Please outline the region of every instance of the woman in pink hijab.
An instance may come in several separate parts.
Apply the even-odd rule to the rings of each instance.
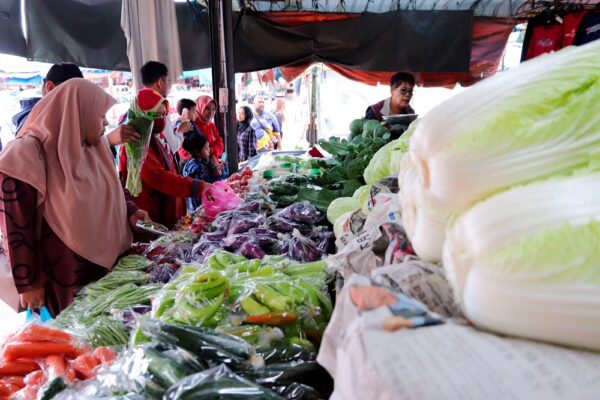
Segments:
[[[107,140],[102,136],[107,123],[105,114],[116,101],[96,85],[79,78],[74,78],[60,85],[41,100],[32,111],[18,138],[8,144],[0,156],[0,227],[13,278],[23,307],[34,309],[46,305],[54,317],[71,303],[78,288],[99,278],[112,268],[118,257],[130,247],[132,235],[130,229],[140,219],[147,219],[147,214],[126,200],[117,175]]]
[[[197,112],[197,119],[194,121],[196,125],[209,142],[210,150],[210,160],[213,165],[223,168],[223,164],[220,159],[224,151],[224,143],[213,121],[217,108],[217,103],[211,96],[204,95],[197,98],[196,102]]]

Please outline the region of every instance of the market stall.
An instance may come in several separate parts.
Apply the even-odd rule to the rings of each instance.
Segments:
[[[7,339],[0,350],[0,397],[20,399],[136,398],[167,399],[248,398],[272,399],[453,398],[596,398],[600,390],[598,375],[600,360],[597,252],[600,180],[597,170],[600,41],[548,55],[478,84],[410,124],[407,131],[393,141],[385,124],[361,119],[350,121],[348,139],[329,138],[305,154],[267,153],[241,171],[207,189],[202,204],[170,231],[156,224],[139,223],[156,237],[152,242],[134,244],[105,277],[82,288],[74,303],[52,320],[34,319]]]
[[[505,399],[597,399],[600,392],[600,335],[599,260],[600,178],[597,161],[600,150],[600,40],[577,48],[570,47],[529,61],[520,68],[486,79],[395,133],[385,123],[349,118],[349,139],[331,138],[305,153],[266,153],[249,162],[248,166],[207,190],[202,205],[169,230],[157,224],[139,223],[154,239],[133,245],[103,278],[82,288],[72,304],[51,321],[41,314],[15,332],[0,345],[0,399],[326,399],[438,399],[442,398]],[[135,194],[143,159],[144,143],[136,147],[136,165],[126,185]]]

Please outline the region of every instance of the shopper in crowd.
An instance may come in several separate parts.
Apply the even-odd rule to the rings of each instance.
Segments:
[[[73,78],[83,78],[83,74],[77,65],[70,63],[63,63],[59,64],[54,64],[49,70],[46,76],[43,80],[42,91],[42,96],[45,96],[61,84]],[[112,146],[114,146],[140,137],[132,127],[126,125],[117,127],[107,135],[109,143]],[[22,110],[12,118],[13,124],[17,127],[16,136],[19,138],[21,129],[27,119],[33,108],[41,98],[38,97],[21,100]]]
[[[365,118],[374,120],[383,121],[383,116],[402,114],[415,114],[414,110],[409,104],[412,97],[416,81],[413,74],[406,72],[398,72],[390,79],[390,88],[391,96],[383,100],[368,107],[366,111]]]
[[[171,81],[168,74],[168,69],[165,64],[155,61],[148,61],[141,67],[140,72],[142,83],[145,88],[152,89],[159,93],[165,100],[171,87]],[[167,115],[165,127],[162,133],[169,147],[169,151],[175,155],[183,142],[183,132],[190,130],[190,124],[186,123],[180,124],[175,131],[170,120]],[[167,108],[167,113],[170,111]]]
[[[216,169],[216,166],[211,164],[210,157],[210,145],[207,139],[202,135],[191,134],[193,135],[188,135],[184,138],[183,147],[192,157],[185,165],[183,172],[184,176],[212,183],[218,180]],[[201,199],[190,197],[188,200],[188,206],[190,210],[195,210],[201,203]]]
[[[23,307],[35,309],[45,305],[54,317],[72,302],[78,288],[104,275],[114,264],[120,255],[129,248],[132,239],[131,228],[141,219],[148,220],[148,215],[126,199],[115,171],[107,140],[102,137],[107,123],[105,114],[116,101],[96,85],[81,78],[73,78],[53,89],[34,107],[22,128],[19,137],[8,144],[0,156],[0,209],[0,225],[3,235],[3,246],[7,254],[13,277]]]
[[[254,103],[254,115],[251,121],[251,126],[254,130],[257,138],[257,152],[261,152],[276,149],[280,140],[280,128],[276,117],[272,114],[264,110],[265,104],[264,98],[256,96]]]
[[[152,220],[160,223],[171,229],[179,219],[185,215],[187,211],[185,199],[189,197],[200,198],[203,190],[210,185],[200,180],[181,176],[177,171],[175,160],[163,132],[168,119],[168,102],[156,91],[146,88],[139,91],[137,97],[138,104],[144,109],[153,109],[160,103],[152,130],[152,134],[149,145],[149,149],[141,169],[142,191],[134,200],[138,207],[147,210]],[[124,146],[120,146],[119,167],[122,185],[125,186],[127,174],[127,157]]]
[[[226,165],[223,160],[221,160],[224,150],[224,143],[213,121],[217,108],[217,102],[209,96],[204,95],[199,97],[196,101],[197,111],[197,117],[194,122],[201,132],[207,139],[209,143],[211,152],[210,157],[211,163],[218,166],[219,171],[219,175],[227,176]]]
[[[194,122],[197,118],[197,109],[196,104],[192,99],[183,98],[178,101],[176,107],[179,117],[175,124],[176,129],[182,131],[184,138],[190,135],[203,135]],[[178,150],[178,153],[182,164],[185,164],[191,158],[190,154],[186,151],[182,145]],[[187,110],[187,115],[184,115],[184,110]],[[179,127],[185,125],[185,129]]]
[[[74,64],[68,63],[63,63],[59,64],[54,64],[49,70],[46,76],[43,80],[42,89],[42,96],[44,96],[56,87],[69,79],[77,77],[83,78],[83,75],[79,67]],[[16,132],[18,133],[25,122],[29,114],[35,105],[42,97],[34,97],[20,100],[20,104],[22,108],[20,112],[13,116],[12,121],[16,128]]]
[[[249,125],[253,118],[252,110],[247,105],[239,108],[237,116],[238,123],[237,124],[237,133],[238,149],[239,153],[238,157],[240,162],[245,162],[257,154],[257,138],[254,129]]]
[[[285,122],[285,100],[281,98],[280,98],[276,100],[276,104],[275,109],[273,112],[273,114],[276,118],[278,122],[280,135],[281,140],[283,136],[283,122]]]

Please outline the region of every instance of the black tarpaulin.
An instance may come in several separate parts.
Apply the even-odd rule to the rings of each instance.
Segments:
[[[178,3],[176,9],[183,70],[186,71],[211,67],[211,60],[210,49],[211,47],[209,35],[209,22],[207,13],[200,13],[198,8],[190,7],[186,4]]]
[[[408,11],[404,10],[378,14],[366,14],[348,20],[314,22],[290,27],[278,25],[251,13],[235,14],[236,23],[234,32],[234,59],[236,72],[256,71],[284,65],[314,62],[324,62],[366,71],[407,70],[426,72],[460,72],[469,70],[473,16],[472,11]],[[52,63],[69,61],[85,67],[119,70],[129,70],[129,64],[126,54],[126,40],[120,25],[121,0],[80,0],[59,1],[28,0],[27,11],[30,59]],[[185,3],[178,3],[176,7],[184,71],[210,67],[210,46],[207,15],[203,13],[195,14],[196,10]]]
[[[30,58],[36,61],[52,63],[71,62],[83,67],[119,70],[129,70],[129,64],[126,53],[126,40],[120,24],[121,12],[121,0],[73,0],[65,1],[27,0],[26,5],[27,28]]]
[[[312,62],[325,62],[362,70],[406,70],[426,72],[464,72],[469,70],[473,16],[472,11],[396,11],[380,14],[368,14],[352,19],[309,23],[291,27],[280,26],[246,13],[239,19],[234,32],[235,64],[237,72],[255,71],[285,65]]]
[[[20,0],[4,0],[0,2],[0,53],[24,57],[27,57],[27,45],[21,27],[21,23]]]

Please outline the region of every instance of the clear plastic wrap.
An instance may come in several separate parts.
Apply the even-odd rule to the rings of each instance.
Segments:
[[[189,376],[170,388],[165,395],[166,400],[217,399],[242,399],[246,398],[250,399],[275,400],[284,400],[285,398],[247,379],[241,377],[233,373],[226,366],[222,365],[211,369]]]
[[[132,126],[140,135],[140,139],[125,144],[125,148],[127,156],[127,170],[126,189],[135,197],[141,193],[142,189],[142,183],[140,173],[148,151],[154,123],[154,116],[152,111],[144,112],[139,105],[136,97],[133,101],[128,111],[124,122],[128,125]]]

